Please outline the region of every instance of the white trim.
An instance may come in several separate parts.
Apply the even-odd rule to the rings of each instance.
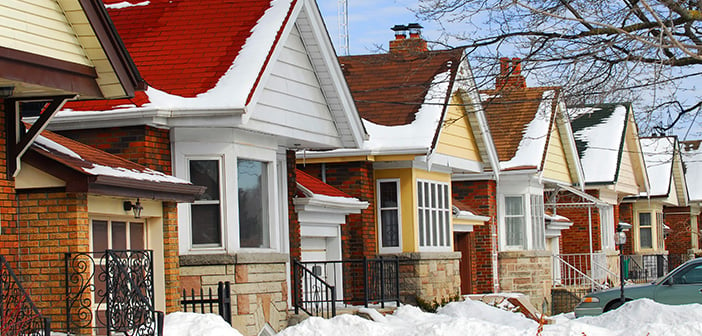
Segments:
[[[453,232],[473,232],[474,227],[473,225],[465,224],[453,224]]]
[[[417,193],[416,197],[417,201],[415,205],[417,212],[417,227],[419,240],[418,242],[419,251],[445,251],[452,250],[453,243],[452,238],[452,225],[453,209],[451,193],[451,184],[446,182],[423,179],[416,179]],[[422,210],[427,210],[438,213],[438,218],[444,218],[438,222],[424,220],[424,225],[426,232],[425,236],[421,231],[421,227],[419,227],[419,220],[421,217],[419,213]],[[432,202],[438,205],[433,207],[424,203],[421,210],[420,205],[421,200],[419,196],[420,188],[425,184],[429,185],[430,195]],[[437,230],[437,237],[433,236],[432,226],[436,226]],[[442,189],[446,188],[446,195],[442,194],[439,188]],[[430,240],[436,240],[438,245],[430,244]],[[445,245],[440,245],[443,239]],[[420,242],[424,238],[424,245]],[[447,207],[443,207],[442,201]],[[431,187],[436,185],[438,188]]]
[[[401,182],[399,178],[392,178],[390,179],[380,179],[376,180],[376,202],[378,242],[379,253],[383,254],[388,253],[398,253],[402,252],[403,241],[402,232],[403,227],[402,216],[402,203]],[[381,212],[382,208],[381,205],[380,184],[387,182],[394,182],[396,186],[397,200],[398,238],[398,247],[383,247],[382,241],[382,219]]]

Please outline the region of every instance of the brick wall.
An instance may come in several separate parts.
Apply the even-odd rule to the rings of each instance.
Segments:
[[[375,216],[374,178],[372,162],[360,161],[362,162],[330,163],[325,164],[326,183],[362,201],[368,202],[369,206],[359,214],[352,214],[347,217],[347,224],[342,225],[342,252],[345,259],[355,259],[365,257],[372,257],[376,255],[377,247]],[[322,180],[322,164],[299,164],[298,168]]]
[[[293,203],[293,199],[297,190],[296,177],[295,171],[296,167],[296,159],[295,152],[289,149],[286,153],[287,172],[288,204],[289,234],[290,254],[291,258],[301,259],[301,230],[298,216]]]
[[[624,222],[632,225],[632,228],[625,232],[626,236],[626,242],[623,247],[622,254],[629,255],[633,254],[633,232],[634,228],[633,213],[633,203],[621,203],[619,206],[619,222]]]
[[[474,240],[475,244],[474,251],[470,257],[473,266],[472,277],[475,281],[473,288],[476,293],[490,293],[494,291],[493,270],[493,254],[497,249],[496,241],[497,223],[496,185],[495,181],[454,181],[452,184],[453,197],[475,210],[477,215],[486,216],[493,218],[483,226],[474,226]]]
[[[557,214],[569,218],[573,223],[572,227],[562,232],[560,243],[561,245],[561,253],[567,254],[586,253],[590,253],[590,237],[592,237],[592,245],[593,251],[598,251],[602,249],[600,213],[597,207],[587,208],[589,207],[561,207],[557,209]],[[599,197],[599,191],[589,190],[586,192],[595,197]],[[573,201],[566,199],[560,199],[558,203],[565,203]],[[590,218],[591,224],[592,236],[590,236]]]
[[[18,243],[17,238],[17,231],[15,219],[16,209],[16,200],[14,184],[14,180],[9,179],[7,175],[7,148],[5,126],[6,119],[4,108],[4,100],[0,98],[0,254],[6,257],[13,267],[16,265],[14,256],[17,254]]]
[[[687,254],[688,250],[692,248],[692,230],[690,222],[691,219],[689,207],[664,207],[664,216],[665,222],[671,229],[665,240],[665,245],[670,254]]]
[[[41,313],[52,319],[52,325],[56,330],[65,326],[65,252],[87,252],[89,248],[89,235],[90,229],[87,206],[87,195],[81,194],[58,192],[36,192],[18,194],[19,202],[19,267],[15,269],[22,284],[36,304]]]

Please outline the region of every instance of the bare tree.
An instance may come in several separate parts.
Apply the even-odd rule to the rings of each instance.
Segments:
[[[684,134],[702,121],[702,116],[696,118],[702,104],[702,94],[695,92],[695,83],[699,82],[702,68],[702,0],[614,0],[608,1],[586,0],[420,0],[416,12],[420,18],[435,21],[447,26],[465,25],[466,31],[458,32],[445,30],[445,36],[468,46],[472,49],[471,60],[481,87],[489,88],[497,70],[497,56],[523,57],[525,69],[540,85],[562,86],[569,104],[633,101],[639,112],[638,120],[643,132],[651,134],[672,133]],[[701,135],[694,128],[690,135]]]

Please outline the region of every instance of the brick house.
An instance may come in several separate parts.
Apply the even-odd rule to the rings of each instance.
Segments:
[[[300,256],[298,215],[293,201],[296,190],[294,150],[302,148],[320,150],[357,147],[366,136],[347,87],[317,6],[312,0],[227,2],[219,1],[176,1],[158,0],[149,2],[107,0],[107,10],[144,79],[149,83],[148,88],[133,99],[89,102],[69,105],[56,119],[52,129],[77,140],[148,166],[207,187],[205,194],[192,204],[179,205],[177,209],[180,277],[183,288],[211,287],[224,280],[232,281],[233,325],[245,335],[256,334],[268,322],[276,331],[286,326],[289,300],[289,256]]]
[[[576,208],[558,212],[574,221],[573,227],[563,233],[561,248],[562,254],[591,255],[586,268],[581,270],[602,284],[608,280],[618,282],[617,276],[619,268],[614,237],[616,224],[620,222],[633,223],[632,203],[621,203],[625,196],[637,196],[650,190],[639,139],[638,128],[635,122],[631,103],[592,105],[568,108],[575,139],[584,173],[586,192],[604,203],[594,207]]]
[[[494,228],[478,232],[475,240],[494,244],[482,249],[478,265],[483,270],[478,280],[478,291],[508,291],[526,293],[535,307],[548,309],[551,284],[553,278],[552,255],[557,254],[561,232],[568,228],[567,221],[560,221],[561,210],[546,196],[563,190],[583,194],[575,186],[582,185],[582,173],[560,89],[555,87],[528,87],[521,71],[520,59],[500,58],[500,72],[496,78],[495,89],[480,92],[483,106],[499,158],[499,180],[491,180],[478,176],[471,178],[464,175],[461,182],[454,181],[454,195],[464,202],[476,207],[479,213],[494,218]],[[547,207],[550,211],[547,217]]]
[[[640,141],[649,182],[649,191],[641,193],[637,196],[624,197],[623,203],[631,204],[633,214],[633,226],[630,235],[631,239],[627,244],[633,255],[637,256],[660,256],[667,255],[670,250],[665,243],[669,241],[674,252],[670,257],[681,259],[673,261],[675,265],[682,262],[681,254],[687,255],[687,250],[682,250],[674,237],[669,240],[665,237],[676,232],[666,223],[670,222],[678,231],[685,226],[678,222],[679,208],[688,207],[688,195],[683,166],[677,137],[641,137]],[[689,216],[682,221],[689,223]],[[681,238],[681,243],[689,243],[682,240]]]
[[[700,184],[702,172],[702,152],[700,149],[701,140],[693,140],[680,142],[680,152],[684,167],[686,189],[688,193],[688,201],[687,206],[675,207],[670,206],[664,207],[664,216],[666,224],[670,227],[670,231],[665,240],[666,249],[671,255],[676,254],[700,257],[702,254],[701,248],[700,215],[700,204],[702,201],[702,184]]]
[[[490,218],[473,214],[467,209],[470,205],[458,207],[451,202],[457,192],[451,190],[454,175],[482,174],[497,161],[464,48],[428,51],[426,41],[421,38],[419,24],[393,26],[395,33],[388,53],[338,57],[369,137],[359,148],[328,151],[297,151],[298,168],[359,199],[369,203],[369,207],[357,215],[350,215],[348,224],[342,228],[341,236],[344,259],[383,256],[397,256],[401,259],[400,280],[400,294],[404,302],[444,300],[461,292],[461,283],[471,284],[476,278],[470,260],[475,257],[465,244],[454,244],[458,241],[465,242],[475,228],[489,225],[484,222]],[[302,236],[303,257],[311,239]]]

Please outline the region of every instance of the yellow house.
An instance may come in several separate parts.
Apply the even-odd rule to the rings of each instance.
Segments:
[[[496,158],[464,48],[428,52],[425,41],[415,33],[408,38],[401,33],[397,40],[391,42],[390,53],[384,54],[339,57],[346,78],[369,137],[359,149],[323,151],[298,151],[298,167],[360,200],[369,202],[370,206],[359,215],[351,215],[341,231],[344,258],[384,256],[398,256],[412,266],[402,271],[400,287],[403,300],[409,302],[419,299],[431,301],[445,299],[459,294],[461,279],[461,259],[469,257],[454,251],[454,233],[469,232],[477,225],[482,225],[490,218],[473,215],[463,207],[453,205],[452,176],[456,174],[481,174],[495,166]],[[303,254],[308,247],[303,233],[301,244]]]

